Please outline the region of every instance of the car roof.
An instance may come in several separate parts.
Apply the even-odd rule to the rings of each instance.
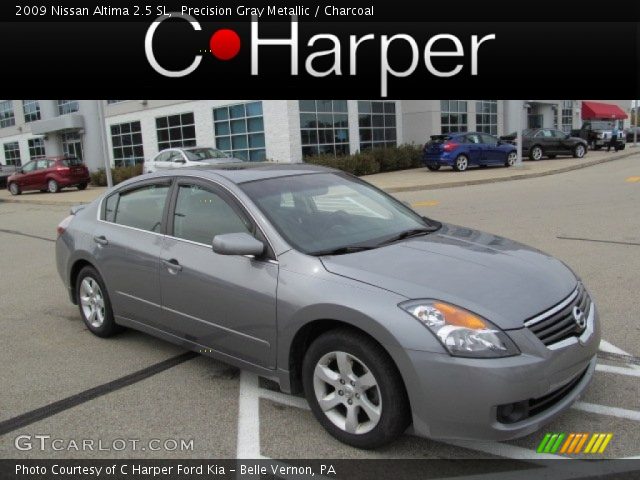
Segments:
[[[181,168],[174,171],[170,172],[169,176],[179,176],[185,174],[197,174],[197,176],[214,179],[222,177],[236,184],[281,177],[323,173],[329,173],[338,172],[338,170],[311,164],[301,163],[286,164],[286,163],[279,164],[268,162],[246,162],[244,163],[229,163],[225,164],[201,166],[190,168]]]

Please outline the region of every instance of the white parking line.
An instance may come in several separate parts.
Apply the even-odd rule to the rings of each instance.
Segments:
[[[237,443],[237,459],[255,459],[262,458],[260,451],[260,430],[259,407],[259,387],[257,375],[242,370],[240,375],[239,390],[238,422]]]
[[[584,402],[576,402],[572,408],[583,411],[602,415],[611,416],[622,418],[635,421],[640,421],[640,411],[633,410],[595,404]]]
[[[605,340],[601,340],[599,347],[599,349],[605,352],[613,353],[615,354],[622,355],[631,356],[631,354],[610,343]]]
[[[268,399],[281,404],[305,410],[311,410],[307,402],[304,398],[297,397],[279,392],[272,391],[270,390],[260,389],[259,394],[261,398]]]
[[[598,371],[623,375],[636,377],[640,377],[640,369],[635,369],[624,367],[620,367],[600,364],[596,364],[596,371]]]

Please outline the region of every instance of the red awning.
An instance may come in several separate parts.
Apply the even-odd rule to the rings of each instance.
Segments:
[[[619,120],[628,118],[628,116],[618,105],[604,103],[583,101],[582,103],[581,116],[583,120],[594,119],[614,119]]]

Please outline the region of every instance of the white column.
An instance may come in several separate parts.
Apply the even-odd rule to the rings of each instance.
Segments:
[[[358,104],[358,100],[347,100],[348,115],[349,137],[350,155],[360,151],[359,127]]]

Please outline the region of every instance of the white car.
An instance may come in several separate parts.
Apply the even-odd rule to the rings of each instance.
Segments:
[[[150,160],[144,162],[144,173],[151,173],[160,170],[189,167],[208,165],[214,165],[243,162],[243,160],[231,156],[227,153],[217,149],[209,147],[187,147],[185,148],[171,148],[163,150]]]

